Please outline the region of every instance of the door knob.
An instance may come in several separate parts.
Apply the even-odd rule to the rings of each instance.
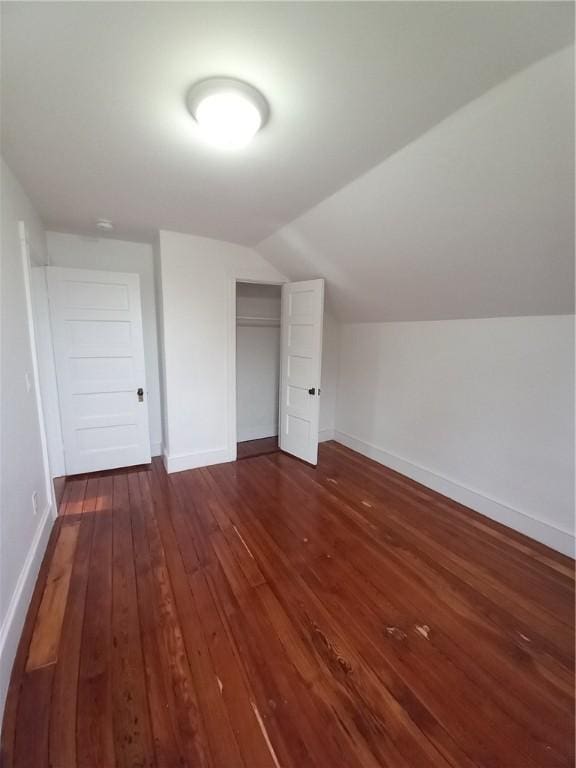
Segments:
[[[316,391],[315,388],[310,388],[309,387],[308,392],[310,395],[315,395]]]
[[[137,392],[138,400],[139,402],[143,402],[144,393],[143,388],[138,388]]]

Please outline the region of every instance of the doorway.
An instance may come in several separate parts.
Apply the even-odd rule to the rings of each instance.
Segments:
[[[278,452],[279,412],[281,296],[281,285],[236,282],[236,409],[237,459]]]
[[[48,266],[46,269],[54,356],[66,474],[71,475],[151,463],[151,456],[146,393],[143,330],[139,278],[137,274]]]

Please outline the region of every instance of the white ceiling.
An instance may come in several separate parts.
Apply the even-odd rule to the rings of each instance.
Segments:
[[[113,218],[116,238],[151,239],[159,227],[248,244],[257,243],[409,143],[450,114],[512,74],[569,43],[574,32],[572,3],[528,2],[237,3],[2,2],[2,151],[50,229],[93,233],[96,217]],[[271,121],[246,151],[226,155],[199,143],[183,100],[190,83],[211,75],[233,75],[260,87],[271,104]]]

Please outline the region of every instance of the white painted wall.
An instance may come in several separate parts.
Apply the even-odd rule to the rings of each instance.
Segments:
[[[237,399],[237,442],[274,436],[278,433],[280,343],[280,319],[281,291],[280,286],[241,283],[237,283],[237,316],[240,320],[236,330],[236,377]],[[273,323],[266,325],[244,324],[241,318],[271,318]]]
[[[278,423],[280,344],[280,328],[272,326],[238,326],[237,333],[237,442],[278,435]]]
[[[158,234],[153,244],[154,274],[154,282],[155,298],[157,317],[157,338],[159,378],[159,384],[161,407],[162,437],[162,452],[165,456],[170,453],[168,431],[166,370],[165,363],[164,328],[164,311],[161,268],[160,253],[160,239]]]
[[[319,441],[332,440],[334,436],[336,413],[336,403],[339,369],[340,341],[340,325],[328,305],[325,309],[324,316],[321,385],[319,426]]]
[[[142,305],[142,312],[148,398],[150,436],[152,455],[161,455],[162,425],[160,393],[156,301],[154,279],[154,262],[152,245],[106,238],[93,238],[54,232],[47,232],[47,244],[50,264],[54,266],[133,273],[139,274]]]
[[[238,282],[236,289],[237,300],[236,301],[236,310],[238,318],[270,318],[279,322],[281,313],[281,286],[253,283],[246,283]]]
[[[256,246],[257,250],[293,281],[325,276],[332,309],[341,322],[379,322],[557,314],[573,312],[574,300],[574,46],[549,56],[494,88],[453,114]],[[373,128],[386,134],[386,122]]]
[[[568,554],[574,550],[574,316],[544,316],[471,320],[342,325],[341,338],[336,439],[473,508]]]
[[[1,288],[0,341],[1,370],[0,379],[0,704],[0,716],[3,709],[12,663],[52,521],[43,456],[40,422],[33,376],[33,362],[18,222],[25,221],[33,257],[36,263],[46,263],[45,239],[41,223],[25,194],[10,170],[2,160],[1,171],[1,257],[0,284]],[[38,493],[38,513],[33,515],[32,492]],[[28,393],[25,384],[25,376],[29,377],[32,387]]]
[[[163,309],[163,338],[166,397],[166,425],[168,450],[164,453],[168,472],[230,460],[235,454],[235,435],[236,413],[233,382],[236,320],[234,279],[258,282],[283,282],[285,277],[250,248],[229,243],[161,230],[159,237],[158,267]]]

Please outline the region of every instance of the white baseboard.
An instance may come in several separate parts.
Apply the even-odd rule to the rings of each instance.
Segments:
[[[162,442],[158,442],[156,443],[151,443],[151,456],[154,457],[162,456],[163,452]]]
[[[319,431],[319,442],[323,442],[335,439],[335,433],[334,429],[324,429]]]
[[[571,557],[575,557],[575,536],[570,532],[556,527],[547,522],[540,520],[442,476],[356,437],[340,431],[335,431],[334,436],[335,440],[357,452],[370,458],[486,516]]]
[[[0,632],[0,720],[1,720],[7,693],[12,667],[40,567],[46,548],[54,519],[52,505],[48,504],[43,513],[30,546],[9,604]]]
[[[211,465],[227,462],[232,460],[228,449],[214,449],[214,450],[189,454],[164,454],[163,459],[166,470],[168,474]]]
[[[276,422],[265,427],[247,428],[239,429],[237,435],[237,441],[240,442],[277,436],[278,434],[278,425]]]

